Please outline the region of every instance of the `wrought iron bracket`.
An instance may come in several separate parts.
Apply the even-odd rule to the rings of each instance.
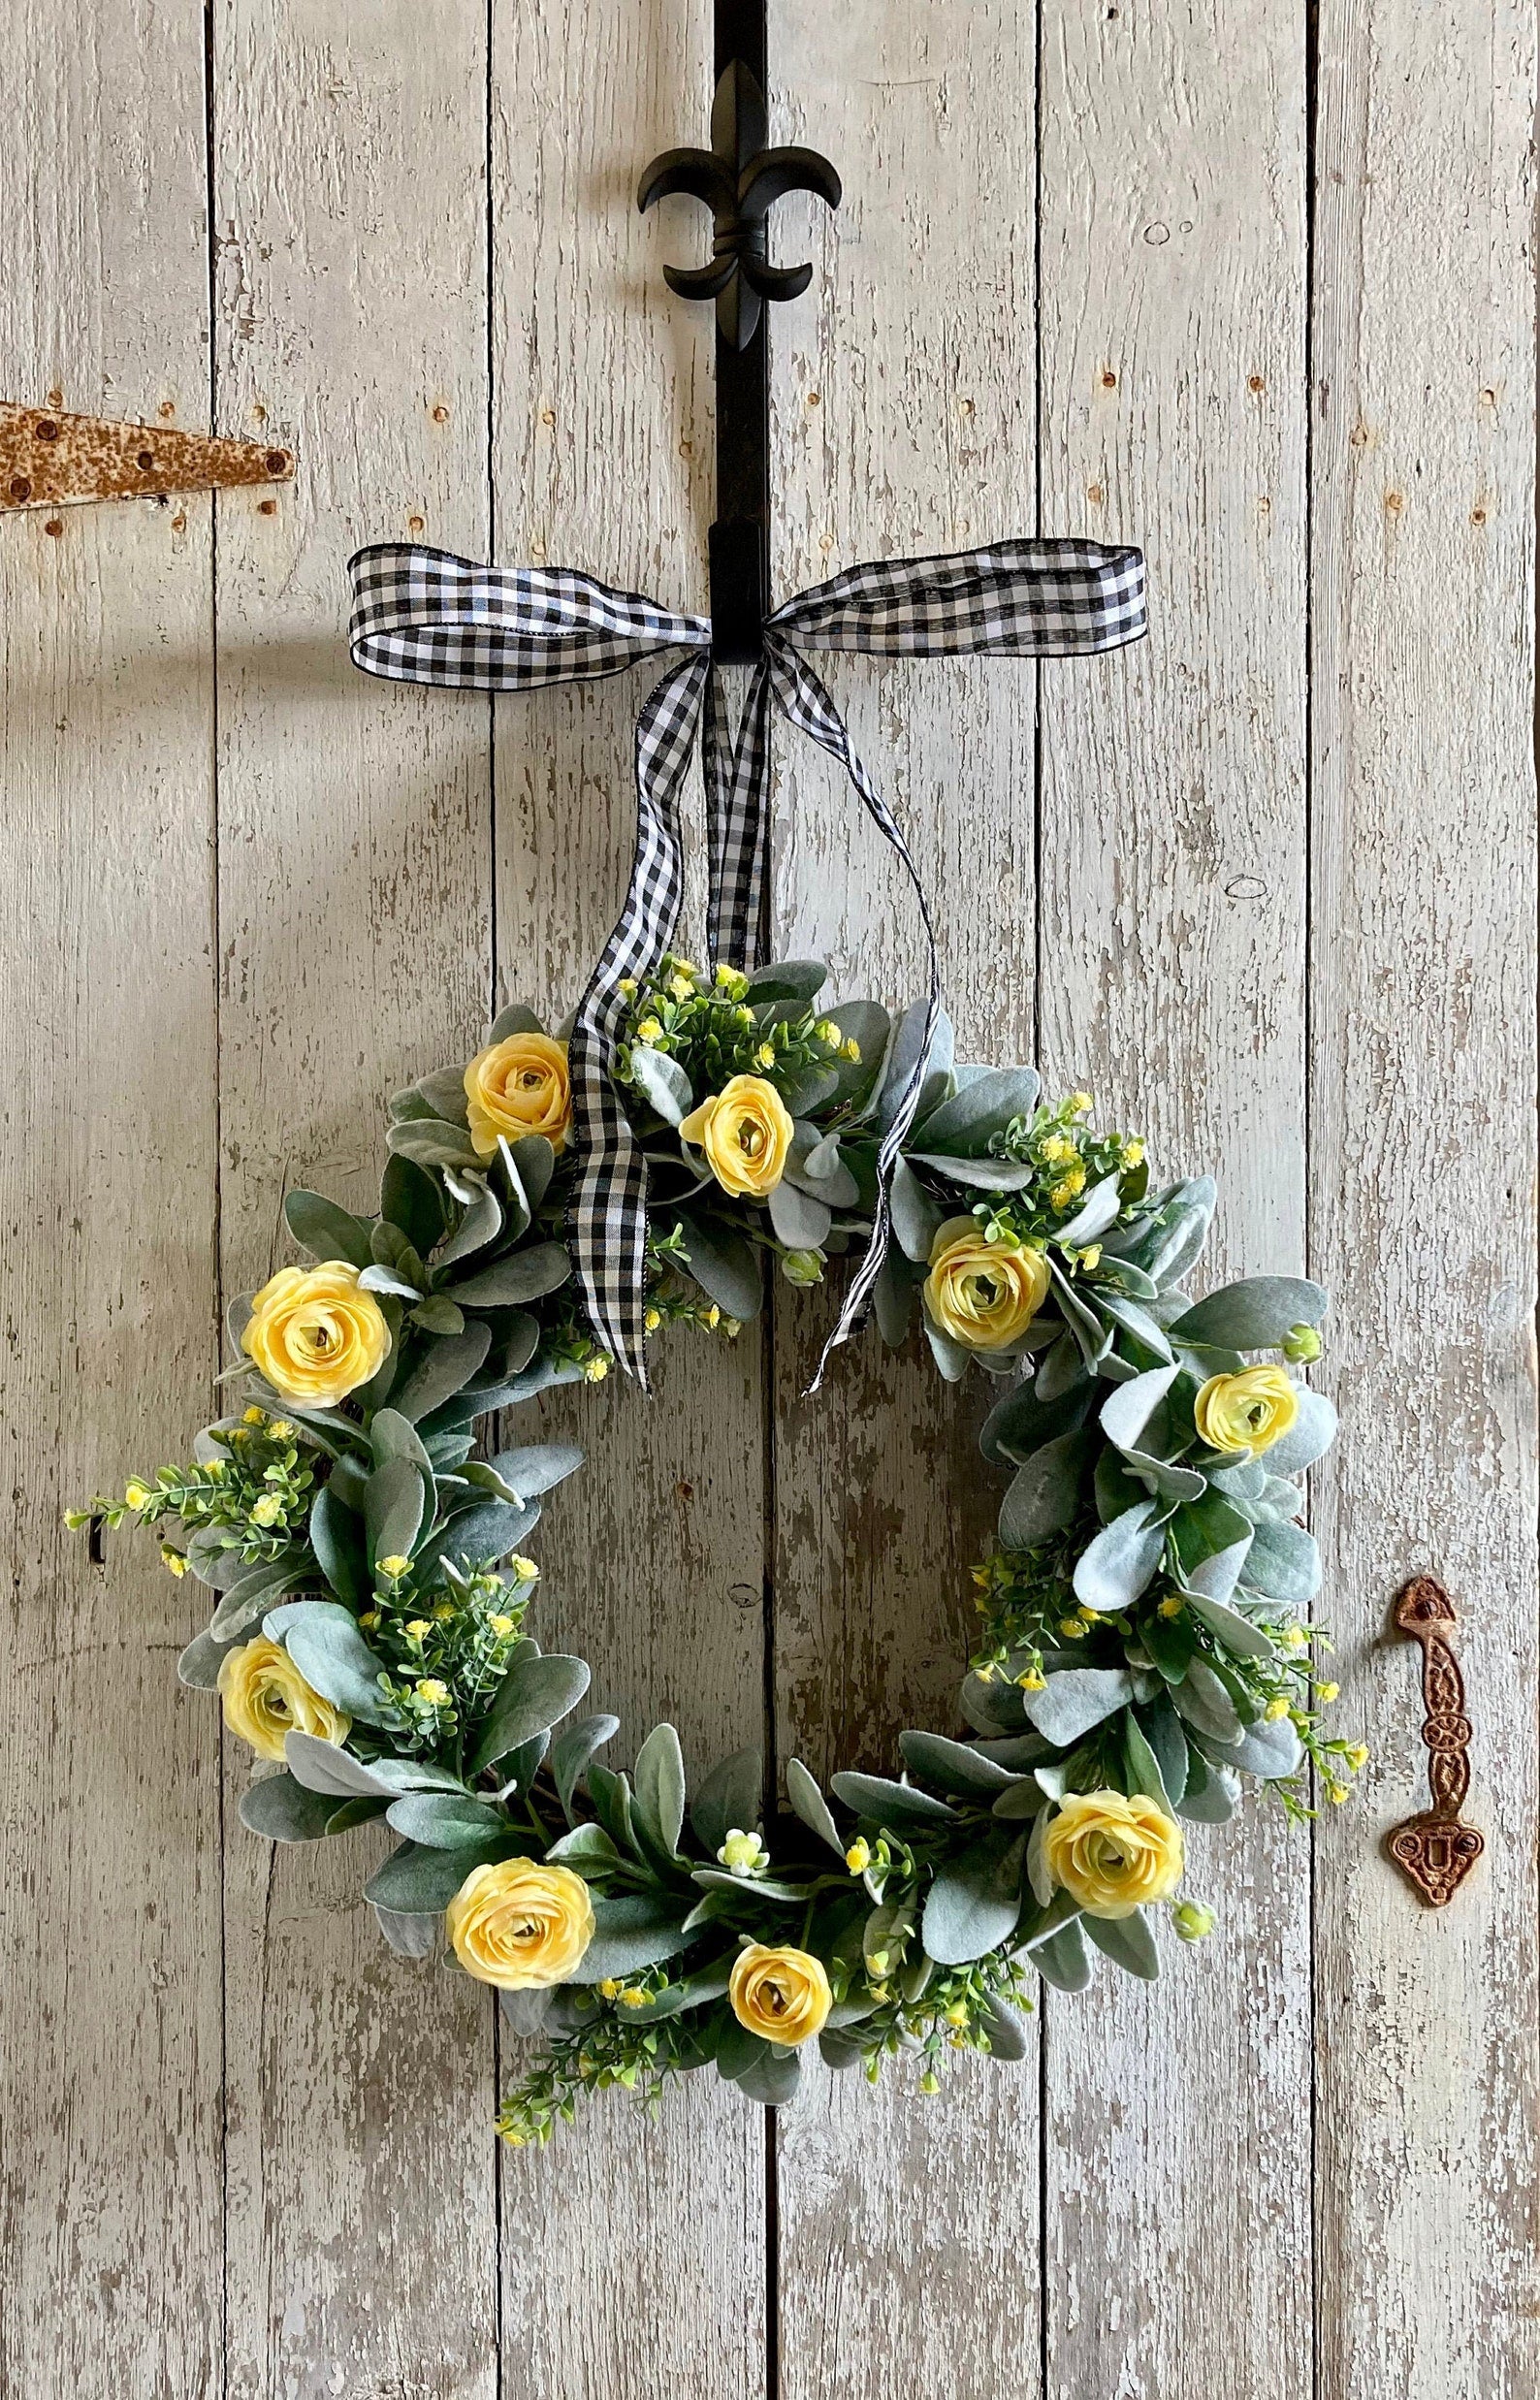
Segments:
[[[717,517],[709,535],[713,656],[721,663],[754,663],[762,652],[762,624],[769,608],[768,352],[763,302],[787,302],[807,291],[813,266],[775,267],[767,259],[767,218],[776,201],[792,191],[809,191],[837,208],[843,191],[833,165],[811,148],[767,146],[765,0],[715,0],[716,87],[711,118],[711,149],[674,148],[656,158],[640,177],[637,206],[644,212],[665,194],[686,193],[712,208],[714,233],[713,257],[699,269],[663,268],[665,281],[682,298],[715,302],[717,331]]]

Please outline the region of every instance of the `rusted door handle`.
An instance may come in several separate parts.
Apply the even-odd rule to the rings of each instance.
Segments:
[[[1471,1734],[1461,1675],[1451,1646],[1457,1615],[1447,1592],[1432,1577],[1421,1575],[1406,1584],[1394,1610],[1396,1624],[1422,1647],[1425,1721],[1421,1732],[1428,1752],[1428,1781],[1433,1807],[1395,1827],[1386,1839],[1389,1851],[1430,1906],[1446,1905],[1485,1848],[1483,1833],[1461,1820],[1459,1812],[1469,1786],[1468,1745]]]

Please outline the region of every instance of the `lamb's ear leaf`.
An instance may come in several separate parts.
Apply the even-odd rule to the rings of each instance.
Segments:
[[[710,1298],[729,1316],[744,1322],[757,1315],[762,1301],[761,1272],[757,1255],[746,1239],[725,1226],[714,1224],[708,1228],[693,1217],[682,1212],[678,1218],[683,1252],[689,1271]]]
[[[415,1424],[462,1390],[481,1366],[491,1346],[492,1329],[485,1320],[474,1320],[457,1336],[433,1340],[425,1356],[391,1394],[391,1406]]]
[[[846,1845],[816,1779],[801,1760],[793,1758],[788,1761],[786,1772],[787,1797],[797,1816],[813,1831],[843,1860],[845,1856]]]
[[[401,1455],[388,1456],[368,1480],[364,1496],[364,1527],[370,1565],[385,1556],[410,1556],[418,1538],[433,1484],[431,1469],[425,1486],[424,1470],[414,1457]],[[346,1591],[339,1596],[352,1601],[354,1594]]]
[[[674,1955],[687,1946],[690,1937],[683,1928],[688,1909],[676,1900],[654,1893],[641,1893],[594,1901],[594,1935],[570,1981],[590,1985],[608,1978],[628,1975]]]
[[[321,1195],[302,1189],[289,1191],[284,1200],[284,1216],[293,1238],[319,1262],[338,1260],[362,1269],[371,1264],[370,1225]]]
[[[453,1850],[426,1848],[406,1840],[385,1860],[365,1887],[365,1897],[377,1906],[406,1914],[437,1914],[446,1908],[475,1867],[522,1854],[519,1840],[506,1839],[492,1842],[468,1844]]]
[[[323,1838],[337,1805],[336,1798],[320,1795],[308,1790],[284,1770],[251,1785],[241,1797],[239,1810],[241,1822],[251,1831],[273,1840],[288,1842],[307,1841]]]
[[[556,1740],[551,1750],[551,1770],[561,1805],[569,1824],[574,1824],[573,1800],[577,1783],[597,1752],[621,1729],[618,1717],[605,1713],[594,1713],[566,1728]]]
[[[368,1645],[351,1611],[337,1603],[305,1600],[270,1612],[263,1626],[271,1639],[279,1639],[311,1689],[356,1721],[386,1726],[398,1722],[398,1711],[385,1698],[379,1680],[386,1671],[383,1662]]]
[[[690,1805],[690,1823],[707,1855],[714,1858],[731,1830],[751,1831],[760,1823],[763,1788],[763,1758],[757,1747],[741,1749],[719,1762],[701,1783]]]
[[[688,1072],[678,1060],[644,1043],[635,1043],[630,1050],[630,1081],[666,1124],[677,1126],[690,1113],[694,1097]]]
[[[1159,1958],[1152,1932],[1142,1911],[1137,1908],[1129,1917],[1114,1919],[1100,1918],[1087,1914],[1079,1921],[1098,1948],[1127,1972],[1145,1980],[1154,1980],[1160,1972]]]
[[[432,1174],[407,1158],[393,1154],[388,1158],[381,1183],[380,1219],[398,1228],[419,1256],[426,1260],[442,1235],[446,1220],[441,1188]]]
[[[520,1002],[513,1002],[504,1007],[496,1016],[490,1029],[486,1047],[491,1047],[517,1034],[543,1032],[542,1021],[531,1008]]]
[[[1021,1910],[1021,1880],[1025,1835],[983,1841],[958,1856],[946,1859],[935,1872],[925,1903],[921,1923],[921,1937],[926,1953],[943,1967],[970,1964],[1007,1940],[1014,1930]]]
[[[472,1773],[481,1773],[543,1731],[548,1731],[575,1706],[590,1684],[588,1662],[573,1656],[525,1654],[515,1656],[483,1722],[472,1755]]]
[[[408,1913],[370,1904],[382,1933],[391,1949],[401,1956],[417,1959],[431,1957],[437,1944],[441,1922],[439,1912]]]
[[[655,1727],[643,1743],[634,1763],[634,1804],[641,1820],[670,1856],[677,1856],[684,1823],[686,1780],[682,1751],[677,1730],[670,1724],[662,1723]]]
[[[1295,1325],[1317,1326],[1329,1308],[1329,1295],[1319,1284],[1300,1278],[1266,1276],[1246,1279],[1215,1291],[1175,1320],[1168,1329],[1175,1340],[1246,1351],[1280,1347]]]

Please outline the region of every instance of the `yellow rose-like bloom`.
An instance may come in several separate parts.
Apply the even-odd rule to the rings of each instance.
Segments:
[[[819,1959],[800,1949],[750,1943],[741,1952],[730,1973],[728,1997],[735,2017],[746,2029],[769,2042],[794,2047],[817,2035],[824,2026],[833,2001],[826,1972]]]
[[[390,1330],[374,1295],[359,1289],[359,1268],[341,1261],[330,1261],[310,1269],[289,1266],[274,1276],[254,1296],[252,1316],[241,1336],[242,1346],[273,1387],[293,1402],[332,1405],[375,1375],[390,1349]]]
[[[475,1978],[507,1990],[546,1988],[569,1979],[589,1947],[596,1922],[588,1883],[568,1868],[517,1857],[473,1869],[449,1904],[446,1919],[449,1937],[462,1966]]]
[[[264,1758],[282,1763],[286,1734],[299,1730],[338,1746],[346,1740],[352,1719],[310,1687],[283,1648],[264,1635],[228,1650],[219,1666],[218,1686],[226,1725]]]
[[[464,1076],[470,1138],[479,1157],[494,1157],[499,1135],[513,1141],[531,1135],[544,1136],[560,1153],[566,1141],[573,1118],[566,1044],[537,1032],[524,1032],[483,1048],[466,1066]]]
[[[1234,1374],[1216,1374],[1202,1385],[1193,1406],[1198,1434],[1210,1448],[1227,1453],[1263,1453],[1293,1427],[1299,1415],[1298,1390],[1284,1368],[1264,1363]]]
[[[1007,1347],[1018,1338],[1043,1306],[1050,1288],[1049,1266],[1043,1252],[1018,1242],[989,1242],[974,1216],[950,1218],[939,1228],[932,1244],[923,1296],[932,1319],[942,1331],[966,1348],[993,1352]]]
[[[680,1136],[701,1147],[716,1180],[729,1195],[762,1199],[780,1184],[794,1132],[792,1120],[775,1087],[761,1077],[741,1073],[731,1078],[721,1093],[708,1098],[679,1125]]]
[[[1066,1796],[1045,1834],[1044,1860],[1054,1883],[1063,1886],[1087,1913],[1104,1918],[1121,1918],[1171,1896],[1180,1881],[1184,1864],[1182,1830],[1151,1798],[1105,1789]]]

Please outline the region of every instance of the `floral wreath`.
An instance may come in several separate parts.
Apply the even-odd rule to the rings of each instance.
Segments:
[[[364,1887],[390,1945],[414,1959],[439,1951],[501,1993],[512,2026],[545,2047],[497,2118],[509,2142],[545,2141],[584,2093],[619,2084],[651,2100],[672,2075],[710,2064],[755,2102],[788,2101],[809,2042],[836,2068],[912,2052],[930,2093],[954,2049],[1019,2059],[1036,1977],[1070,1992],[1088,1983],[1094,1951],[1136,1977],[1158,1972],[1157,1910],[1187,1942],[1211,1931],[1213,1912],[1182,1892],[1185,1824],[1227,1820],[1248,1776],[1307,1817],[1309,1767],[1339,1801],[1366,1754],[1321,1725],[1335,1689],[1311,1664],[1320,1563],[1296,1479],[1332,1440],[1334,1410],[1290,1371],[1318,1358],[1326,1293],[1306,1280],[1262,1276],[1191,1301],[1180,1289],[1203,1250],[1216,1197],[1206,1176],[1152,1189],[1140,1140],[1093,1131],[1088,1094],[1043,1104],[1031,1068],[955,1065],[944,1017],[890,1190],[894,1236],[874,1295],[881,1334],[897,1347],[917,1319],[945,1378],[980,1366],[1002,1385],[980,1437],[985,1459],[1010,1471],[996,1546],[976,1572],[981,1638],[959,1695],[966,1735],[904,1732],[900,1777],[786,1768],[786,1808],[765,1815],[760,1753],[741,1749],[688,1792],[677,1732],[654,1727],[626,1776],[599,1762],[617,1718],[573,1714],[591,1680],[582,1658],[544,1654],[529,1627],[539,1571],[525,1552],[547,1494],[583,1462],[580,1450],[540,1444],[477,1455],[478,1427],[556,1384],[601,1380],[610,1363],[578,1316],[566,1230],[573,1114],[564,1040],[514,1006],[466,1066],[430,1074],[393,1100],[378,1216],[365,1219],[305,1190],[287,1196],[288,1229],[316,1264],[287,1266],[232,1310],[234,1409],[199,1434],[192,1462],[135,1478],[69,1521],[182,1525],[161,1557],[215,1588],[213,1619],[180,1658],[182,1681],[220,1694],[226,1725],[273,1767],[241,1798],[242,1822],[274,1840],[306,1841],[383,1816],[401,1840]],[[819,1010],[825,968],[808,961],[706,976],[673,954],[643,985],[629,984],[614,1073],[649,1166],[647,1330],[684,1323],[730,1338],[759,1306],[764,1254],[797,1286],[871,1231],[879,1147],[923,1035],[923,1007],[895,1019],[870,1000]]]

